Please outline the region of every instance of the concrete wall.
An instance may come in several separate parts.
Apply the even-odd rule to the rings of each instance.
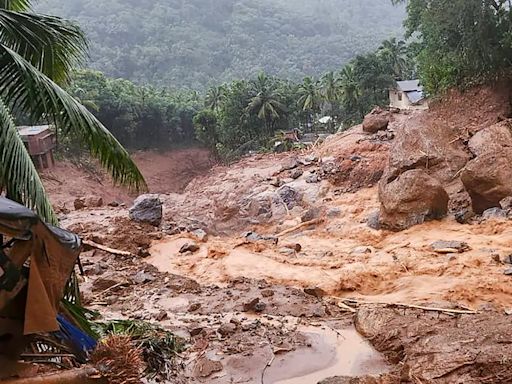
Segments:
[[[396,108],[404,110],[421,110],[428,109],[428,103],[426,99],[423,100],[419,103],[415,105],[411,104],[405,93],[397,90],[389,90],[390,106],[392,108]]]

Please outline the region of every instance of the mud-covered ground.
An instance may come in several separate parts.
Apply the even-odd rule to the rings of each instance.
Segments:
[[[396,132],[423,124],[457,127],[461,124],[448,111],[461,111],[466,104],[475,107],[461,119],[470,132],[495,122],[501,113],[501,94],[486,98],[488,106],[473,103],[489,93],[482,89],[474,95],[452,96],[448,103],[430,112],[395,113],[387,131],[371,135],[365,134],[359,126],[331,138],[309,151],[251,156],[231,166],[216,166],[192,179],[183,174],[178,178],[188,182],[176,190],[160,184],[157,191],[164,203],[164,218],[160,228],[129,221],[127,208],[101,207],[63,213],[62,224],[98,244],[132,253],[128,256],[118,256],[96,249],[87,250],[82,258],[86,273],[82,284],[85,302],[108,318],[133,318],[157,322],[184,338],[188,348],[181,357],[178,382],[307,384],[312,383],[512,383],[512,353],[510,331],[512,308],[512,229],[508,216],[477,216],[461,225],[456,219],[461,181],[453,179],[446,187],[452,199],[450,214],[444,220],[428,222],[397,233],[379,229],[375,219],[380,205],[377,184],[386,167]],[[439,240],[455,242],[446,246],[435,245]],[[453,171],[438,165],[440,173]]]

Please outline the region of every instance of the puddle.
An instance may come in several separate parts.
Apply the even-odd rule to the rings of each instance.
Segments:
[[[381,374],[389,371],[389,366],[381,355],[364,339],[360,336],[354,328],[350,328],[336,332],[328,328],[308,326],[300,328],[300,331],[307,335],[311,341],[311,348],[301,348],[285,354],[277,355],[271,366],[267,369],[264,383],[269,384],[311,384],[335,376],[344,376],[353,377]]]

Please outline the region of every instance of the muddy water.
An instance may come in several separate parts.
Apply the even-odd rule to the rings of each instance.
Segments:
[[[356,377],[366,375],[382,374],[389,371],[389,367],[378,352],[352,328],[345,329],[337,332],[328,328],[308,326],[299,329],[311,339],[311,348],[302,348],[292,352],[277,356],[265,374],[265,383],[282,384],[307,384],[316,383],[329,377],[338,376]]]

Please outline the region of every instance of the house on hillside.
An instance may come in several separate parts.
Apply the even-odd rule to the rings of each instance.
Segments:
[[[36,167],[42,169],[51,168],[54,164],[53,150],[56,148],[56,136],[54,131],[50,125],[42,125],[40,126],[24,126],[18,127],[19,133]]]
[[[389,91],[390,105],[391,108],[395,108],[403,110],[420,109],[418,110],[428,109],[428,102],[423,92],[423,88],[420,84],[419,80],[408,80],[404,81],[397,81],[396,86]]]

